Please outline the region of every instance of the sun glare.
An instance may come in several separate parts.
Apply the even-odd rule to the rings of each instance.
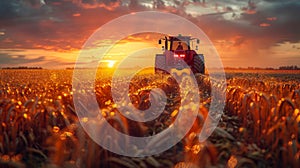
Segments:
[[[115,61],[109,61],[107,65],[108,68],[113,68],[115,63]]]

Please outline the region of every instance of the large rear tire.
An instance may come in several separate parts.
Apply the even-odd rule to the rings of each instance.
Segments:
[[[199,55],[194,55],[193,58],[193,65],[192,70],[194,74],[198,73],[203,74],[205,73],[205,69],[204,58],[203,54],[197,54]]]
[[[166,73],[166,71],[164,70],[166,67],[166,59],[165,55],[159,55],[161,54],[157,55],[156,54],[155,61],[155,73]]]

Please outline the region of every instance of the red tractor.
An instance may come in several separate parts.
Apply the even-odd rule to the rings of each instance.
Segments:
[[[157,54],[155,58],[155,73],[165,73],[166,71],[171,72],[172,68],[173,69],[181,70],[186,68],[190,68],[194,74],[199,73],[203,74],[205,73],[205,69],[204,58],[203,54],[197,54],[195,50],[191,49],[192,44],[196,48],[194,49],[198,50],[199,39],[195,38],[191,38],[190,36],[183,36],[179,35],[177,36],[166,36],[158,41],[159,44],[162,44],[163,39],[164,41],[164,46],[162,46],[164,53],[162,54]]]

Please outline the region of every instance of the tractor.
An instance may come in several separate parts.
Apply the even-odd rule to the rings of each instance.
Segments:
[[[193,38],[190,36],[185,36],[180,35],[176,36],[166,36],[163,38],[159,39],[158,43],[162,45],[162,41],[164,41],[164,45],[162,46],[163,52],[164,50],[163,54],[157,54],[155,58],[155,73],[166,73],[170,72],[174,69],[178,70],[182,70],[188,68],[190,68],[194,74],[198,73],[203,74],[205,73],[205,69],[204,58],[203,54],[198,54],[194,51],[198,49],[199,39],[195,38]],[[191,49],[191,46],[195,46],[195,50]]]

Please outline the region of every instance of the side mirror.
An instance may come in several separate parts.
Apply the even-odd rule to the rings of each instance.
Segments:
[[[196,50],[198,50],[198,46],[196,46]]]
[[[200,41],[201,40],[197,39],[197,44],[201,43],[200,42]]]
[[[160,41],[159,39],[158,44],[161,44],[161,40]]]

